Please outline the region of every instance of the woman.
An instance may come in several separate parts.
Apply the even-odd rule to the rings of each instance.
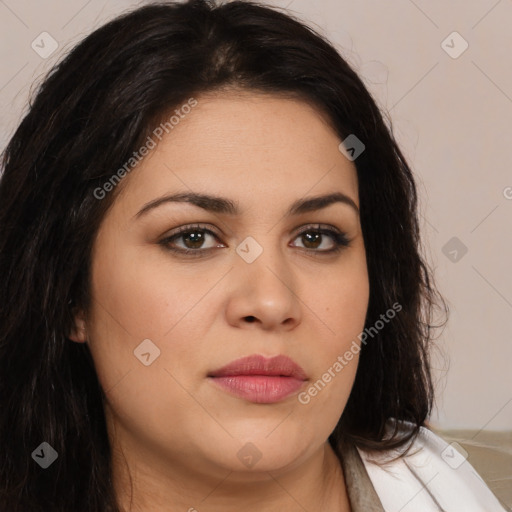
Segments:
[[[362,82],[329,43],[291,17],[253,3],[236,1],[217,6],[199,0],[146,6],[106,24],[86,38],[48,76],[4,153],[0,195],[0,258],[2,310],[0,314],[1,420],[0,509],[30,511],[321,510],[331,511],[392,510],[504,510],[465,460],[454,470],[442,458],[443,441],[424,427],[434,401],[428,355],[437,291],[420,253],[415,185],[412,173]]]

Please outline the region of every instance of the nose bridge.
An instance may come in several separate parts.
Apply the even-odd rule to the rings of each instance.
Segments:
[[[279,281],[283,287],[283,281],[286,282],[291,279],[289,264],[287,261],[286,251],[281,246],[281,240],[277,240],[274,232],[269,231],[256,234],[253,236],[248,236],[237,246],[236,251],[240,259],[238,263],[251,280],[262,281]]]
[[[238,311],[241,316],[255,317],[265,324],[272,325],[284,322],[290,322],[290,318],[297,320],[299,315],[299,303],[295,288],[293,272],[281,241],[276,239],[275,231],[267,231],[247,237],[237,246],[236,250],[238,259],[234,265],[239,271],[235,273],[237,280],[241,280],[236,287],[238,291],[237,297],[243,304],[242,309]]]
[[[283,256],[283,241],[280,236],[279,231],[279,211],[275,210],[271,204],[264,205],[254,205],[246,211],[246,217],[243,229],[239,234],[245,237],[239,243],[236,248],[237,253],[245,263],[250,264],[262,258],[267,262],[273,260],[278,256]]]

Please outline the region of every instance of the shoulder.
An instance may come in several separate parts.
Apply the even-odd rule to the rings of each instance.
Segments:
[[[386,512],[416,512],[420,510],[424,512],[444,510],[450,511],[479,512],[506,512],[503,507],[464,455],[457,450],[454,445],[447,442],[426,427],[421,427],[418,435],[412,444],[407,454],[403,455],[405,449],[391,450],[384,452],[370,452],[358,449],[369,476]],[[400,430],[412,430],[413,424],[402,421],[399,425]],[[394,422],[392,420],[388,428],[392,428]],[[402,456],[394,461],[398,454]]]

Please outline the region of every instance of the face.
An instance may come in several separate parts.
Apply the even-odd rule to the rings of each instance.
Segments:
[[[163,472],[218,473],[220,468],[251,478],[260,471],[281,471],[301,464],[323,446],[341,416],[353,384],[358,360],[356,349],[351,360],[342,365],[337,359],[358,343],[358,335],[363,329],[370,292],[360,219],[356,167],[338,149],[341,140],[318,111],[304,102],[243,92],[196,97],[197,104],[123,180],[121,192],[103,222],[94,243],[92,271],[92,307],[84,317],[84,330],[74,332],[73,340],[88,342],[106,398],[105,409],[111,441],[140,466],[157,465]],[[225,201],[169,201],[159,199],[181,193],[211,196]],[[216,371],[246,356],[263,356],[225,372],[224,378]],[[338,200],[313,203],[308,199],[337,194]],[[302,374],[287,360],[267,361],[275,356],[286,356],[302,369]]]

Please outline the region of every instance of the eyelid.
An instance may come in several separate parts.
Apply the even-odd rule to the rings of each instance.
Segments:
[[[295,232],[295,236],[296,236],[308,230],[327,230],[336,232],[340,234],[346,234],[341,230],[333,225],[322,223],[307,223],[296,228]]]
[[[195,229],[198,230],[212,233],[216,236],[224,236],[219,234],[214,231],[215,227],[209,224],[195,223],[192,224],[188,224],[180,226],[169,231],[164,235],[165,238],[169,238],[176,235],[192,231]]]
[[[191,231],[195,229],[207,232],[219,237],[224,236],[224,233],[216,233],[215,226],[210,224],[194,223],[180,226],[171,230],[164,235],[164,238],[169,238],[178,234]],[[343,235],[347,235],[344,231],[332,225],[323,223],[306,223],[296,228],[293,233],[295,237],[307,230],[307,229],[316,230],[320,230],[324,229],[334,231]]]

